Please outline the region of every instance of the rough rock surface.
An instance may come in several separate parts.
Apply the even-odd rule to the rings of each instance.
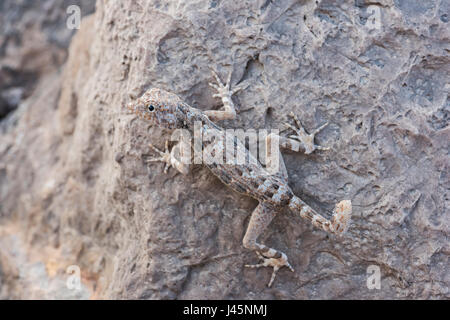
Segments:
[[[449,140],[449,1],[352,1],[97,1],[95,14],[85,19],[70,45],[69,56],[61,76],[57,69],[40,77],[28,98],[0,123],[0,297],[30,298],[44,291],[46,297],[69,296],[60,289],[67,265],[80,266],[84,292],[69,297],[161,299],[273,299],[449,298]],[[256,256],[243,248],[241,242],[255,201],[226,189],[205,167],[197,166],[187,177],[170,170],[168,176],[162,173],[163,164],[146,165],[144,159],[151,154],[148,143],[163,146],[170,133],[125,113],[123,105],[154,85],[175,92],[192,105],[205,110],[220,107],[207,83],[212,79],[208,66],[214,66],[224,78],[230,67],[234,70],[232,82],[249,81],[250,86],[234,98],[239,108],[238,120],[221,123],[228,128],[281,128],[291,110],[300,116],[306,128],[314,128],[328,120],[331,124],[319,134],[316,141],[332,150],[308,155],[289,153],[285,157],[293,191],[321,213],[329,212],[338,200],[350,198],[356,206],[348,234],[339,239],[314,229],[289,211],[277,217],[261,238],[266,244],[286,252],[296,272],[280,271],[272,288],[266,288],[271,269],[246,269],[243,264],[256,262]],[[369,290],[367,268],[373,264],[381,269],[381,288]],[[47,291],[33,281],[38,273],[48,275]]]

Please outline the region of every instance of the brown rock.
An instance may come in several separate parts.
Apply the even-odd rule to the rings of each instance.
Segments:
[[[29,96],[0,122],[0,243],[18,243],[7,248],[0,246],[0,297],[27,298],[31,297],[173,299],[310,299],[449,298],[448,254],[449,114],[448,89],[449,59],[446,49],[449,30],[445,16],[447,2],[431,1],[413,7],[384,0],[383,6],[370,7],[363,1],[348,1],[339,5],[332,1],[299,3],[292,1],[271,2],[211,1],[200,0],[192,2],[148,1],[145,8],[132,1],[98,1],[95,14],[83,20],[81,28],[72,40],[62,76],[58,73],[60,60],[49,68],[48,50],[26,49],[41,58],[24,65],[39,78]],[[333,150],[310,155],[290,154],[285,157],[293,191],[324,215],[338,201],[349,197],[355,205],[349,233],[340,240],[315,229],[289,213],[278,216],[262,237],[264,242],[287,253],[296,272],[281,270],[271,290],[266,287],[271,269],[245,269],[243,264],[256,262],[256,257],[242,247],[241,241],[255,201],[226,189],[208,170],[197,165],[187,177],[170,170],[168,176],[162,173],[162,164],[145,165],[143,158],[151,153],[148,142],[162,147],[170,132],[152,126],[127,114],[122,106],[148,88],[156,86],[176,92],[189,103],[204,110],[219,106],[207,84],[212,78],[208,66],[214,66],[223,77],[233,67],[233,84],[249,80],[249,88],[233,97],[240,108],[237,121],[221,123],[230,128],[281,128],[289,112],[294,111],[309,129],[327,121],[331,124],[318,135],[317,142]],[[76,294],[65,286],[70,264],[81,269],[82,289]],[[379,266],[381,273],[381,290],[367,288],[368,266]],[[370,11],[381,11],[379,27],[373,26]],[[37,285],[33,280],[36,275],[47,276],[45,284]],[[20,264],[26,279],[15,279]]]

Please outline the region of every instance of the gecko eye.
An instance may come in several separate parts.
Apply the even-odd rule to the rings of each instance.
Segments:
[[[150,104],[148,107],[148,109],[151,113],[152,112],[156,109],[155,108],[154,106]]]

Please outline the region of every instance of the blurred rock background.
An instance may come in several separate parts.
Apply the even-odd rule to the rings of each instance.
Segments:
[[[449,111],[449,2],[440,0],[324,1],[229,1],[207,0],[181,1],[8,1],[0,1],[0,299],[32,298],[241,299],[449,299]],[[161,147],[171,134],[127,114],[122,106],[155,85],[177,93],[190,104],[203,110],[220,107],[207,83],[212,80],[208,66],[214,66],[223,77],[233,68],[232,84],[248,80],[249,88],[233,97],[239,109],[238,120],[221,123],[226,128],[282,128],[289,112],[297,113],[308,130],[327,122],[331,123],[317,136],[317,142],[332,149],[311,155],[288,153],[285,157],[293,191],[325,216],[339,200],[349,198],[355,204],[352,224],[347,235],[339,239],[314,229],[289,211],[277,217],[262,237],[262,242],[286,252],[296,272],[280,271],[272,288],[266,288],[271,269],[244,269],[244,264],[257,262],[256,256],[243,248],[241,242],[255,201],[226,189],[207,169],[197,165],[187,177],[172,170],[164,176],[161,163],[146,165],[144,159],[152,154],[148,142]],[[78,5],[84,18],[77,33],[67,28],[68,5]],[[381,289],[367,288],[368,266],[381,268]],[[78,267],[82,283],[76,290],[67,287],[69,265]]]

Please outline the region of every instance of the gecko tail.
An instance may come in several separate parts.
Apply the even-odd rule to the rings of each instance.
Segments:
[[[299,198],[294,196],[291,200],[289,204],[289,208],[295,212],[299,212],[301,217],[306,219],[310,221],[313,225],[323,230],[337,235],[341,235],[345,233],[348,228],[349,222],[351,218],[352,210],[352,205],[350,200],[343,200],[336,204],[332,218],[329,220],[325,218],[316,212]]]
[[[335,234],[340,235],[344,234],[347,231],[352,212],[352,205],[351,200],[343,200],[336,204],[333,215],[331,219],[331,224]]]

